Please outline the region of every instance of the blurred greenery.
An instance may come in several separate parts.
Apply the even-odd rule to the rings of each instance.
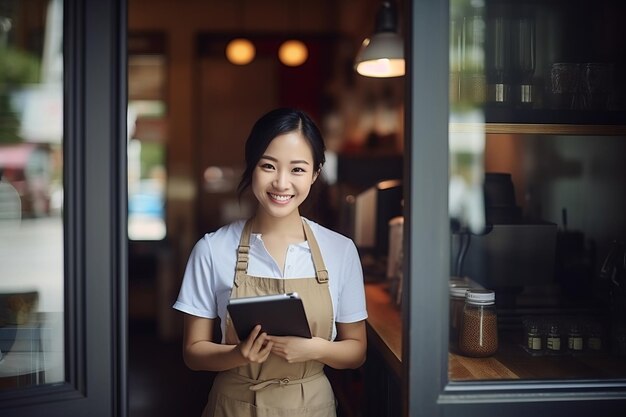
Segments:
[[[4,91],[13,87],[27,84],[39,82],[40,70],[40,62],[38,58],[32,54],[21,50],[9,47],[0,48],[0,89]]]
[[[164,145],[156,143],[142,142],[141,153],[141,174],[142,178],[149,177],[152,170],[154,168],[162,167],[165,163],[164,154]]]
[[[10,97],[11,92],[23,85],[38,83],[40,79],[40,60],[34,55],[24,51],[9,47],[0,47],[0,143],[17,143],[23,140],[18,134],[20,122],[15,111],[11,106]]]

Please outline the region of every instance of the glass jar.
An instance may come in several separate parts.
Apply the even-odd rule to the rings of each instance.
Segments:
[[[450,349],[454,351],[458,348],[459,331],[460,332],[463,315],[463,310],[465,302],[465,295],[468,289],[467,287],[455,287],[450,289],[450,298],[449,337]]]
[[[498,345],[497,316],[495,306],[495,295],[494,291],[488,290],[478,290],[470,289],[466,293],[461,330],[459,336],[459,350],[464,355],[474,357],[485,357],[493,355],[497,351]]]

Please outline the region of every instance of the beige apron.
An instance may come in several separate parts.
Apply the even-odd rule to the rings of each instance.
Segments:
[[[336,411],[334,395],[330,384],[323,371],[324,365],[316,360],[291,364],[271,353],[267,360],[261,364],[253,363],[219,373],[214,381],[203,417],[256,417],[277,416],[336,417]],[[280,279],[249,276],[247,272],[250,236],[252,223],[249,219],[243,230],[239,246],[235,278],[230,298],[297,292],[302,299],[312,335],[330,340],[332,336],[333,318],[333,311],[328,282],[328,275],[316,240],[308,224],[303,220],[305,236],[308,242],[316,272],[316,278]],[[225,326],[225,343],[236,345],[239,341],[228,314]]]

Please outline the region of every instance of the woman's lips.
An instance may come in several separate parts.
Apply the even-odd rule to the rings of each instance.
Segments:
[[[287,204],[293,197],[293,195],[282,195],[278,194],[268,193],[268,195],[272,201],[276,202],[278,204]]]

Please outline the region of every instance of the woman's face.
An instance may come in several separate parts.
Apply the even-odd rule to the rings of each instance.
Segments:
[[[300,132],[296,131],[278,136],[272,140],[255,167],[252,177],[252,191],[260,204],[259,208],[272,217],[286,217],[294,212],[298,213],[298,208],[308,195],[311,187],[318,175],[317,167],[313,166],[313,155],[310,145]]]

